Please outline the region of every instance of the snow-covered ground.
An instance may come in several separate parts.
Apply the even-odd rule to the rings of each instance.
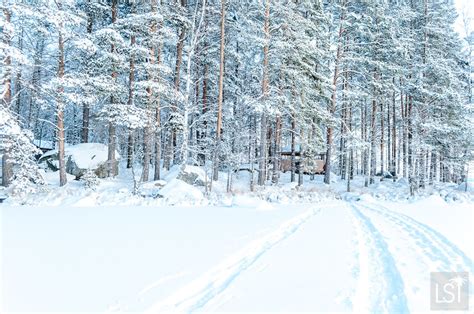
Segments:
[[[264,187],[255,186],[255,191],[250,191],[250,174],[247,170],[233,174],[231,192],[227,193],[227,173],[221,172],[219,176],[220,180],[212,183],[212,189],[206,191],[205,186],[194,186],[177,179],[180,172],[180,166],[174,166],[168,171],[162,170],[162,180],[154,181],[138,184],[137,191],[134,195],[132,171],[122,164],[119,176],[112,179],[98,179],[98,185],[93,189],[85,188],[85,182],[76,180],[74,176],[67,174],[68,182],[66,186],[59,188],[59,177],[58,172],[43,172],[43,177],[46,184],[37,194],[26,197],[9,197],[4,204],[13,205],[46,206],[125,206],[237,206],[250,204],[262,208],[270,208],[275,204],[293,204],[311,203],[341,199],[350,199],[357,195],[369,195],[378,200],[382,200],[408,203],[431,196],[438,196],[450,203],[474,202],[474,186],[471,179],[466,193],[464,184],[459,185],[452,183],[436,183],[418,191],[414,197],[410,195],[408,181],[402,177],[394,182],[390,179],[381,180],[377,176],[376,183],[364,188],[364,177],[356,176],[351,182],[351,193],[346,193],[346,181],[340,180],[338,176],[333,173],[330,186],[323,183],[323,175],[316,175],[313,179],[308,175],[304,175],[304,183],[301,187],[295,182],[290,182],[290,172],[282,173],[278,185],[269,183]],[[190,170],[199,174],[199,180],[209,183],[210,168],[207,173],[200,167],[187,166]],[[83,163],[93,163],[102,158],[88,158],[91,156],[81,156]],[[137,168],[134,173],[138,183],[141,173],[141,169]]]
[[[220,173],[220,181],[213,183],[211,192],[206,191],[206,175],[203,169],[187,168],[197,175],[198,187],[179,180],[180,169],[176,167],[163,174],[163,180],[141,184],[134,195],[131,170],[122,168],[119,177],[112,179],[99,179],[95,188],[86,188],[84,182],[73,180],[72,175],[66,187],[59,188],[57,172],[44,172],[46,186],[38,193],[25,198],[10,197],[0,206],[1,232],[0,312],[90,312],[127,311],[155,313],[174,312],[273,312],[280,311],[339,312],[343,311],[399,313],[430,311],[430,271],[465,271],[474,274],[474,193],[455,184],[435,184],[410,196],[406,180],[384,180],[365,188],[363,177],[356,177],[352,184],[352,193],[345,193],[346,183],[334,176],[331,186],[322,183],[322,175],[311,180],[305,175],[303,187],[290,183],[289,173],[282,174],[280,184],[249,191],[249,172],[243,171],[234,176],[231,194],[226,192],[226,173]]]
[[[1,206],[2,311],[82,312],[129,311],[156,313],[173,312],[186,313],[200,311],[222,312],[303,311],[315,312],[336,311],[400,313],[430,311],[430,271],[467,271],[474,281],[474,216],[472,203],[447,201],[439,195],[402,202],[387,201],[368,194],[345,194],[342,200],[332,199],[295,205],[272,203],[270,207],[243,197],[227,206],[109,206],[77,207],[72,204],[60,206]],[[473,286],[471,282],[471,311],[474,305]]]

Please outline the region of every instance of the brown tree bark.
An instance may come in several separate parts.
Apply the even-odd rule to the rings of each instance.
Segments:
[[[385,118],[384,111],[384,106],[382,102],[380,105],[380,133],[381,131],[380,140],[380,172],[382,177],[385,170],[385,163],[384,165],[385,159],[385,154],[384,156],[385,150],[385,133],[384,116]]]
[[[391,167],[391,171],[394,177],[393,176],[394,181],[395,181],[398,174],[397,173],[396,165],[397,155],[397,142],[396,115],[396,100],[395,91],[393,92],[392,107],[392,154],[391,161],[392,159]],[[395,78],[393,81],[395,87]]]
[[[291,115],[291,171],[290,180],[291,182],[295,182],[296,166],[296,115],[294,111]]]
[[[65,142],[64,119],[64,107],[63,98],[64,89],[61,81],[64,76],[65,67],[64,58],[64,41],[62,31],[63,26],[61,22],[59,27],[58,42],[58,49],[59,53],[58,66],[58,71],[57,76],[60,82],[57,93],[57,126],[58,134],[57,138],[58,142],[58,157],[60,186],[64,186],[67,182],[66,172],[65,157]],[[57,0],[57,6],[59,10],[62,10],[62,0]]]
[[[118,173],[118,163],[115,156],[116,148],[116,127],[113,122],[109,122],[108,129],[108,177],[115,177]],[[118,14],[118,0],[112,0],[111,12],[112,18],[112,23],[116,22]],[[118,74],[114,68],[111,75],[114,82],[116,82]],[[115,104],[115,97],[112,95],[110,98],[110,102],[112,105]],[[115,45],[111,44],[111,52],[115,54]]]

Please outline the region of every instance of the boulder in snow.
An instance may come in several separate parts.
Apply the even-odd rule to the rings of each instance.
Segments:
[[[180,170],[180,171],[176,178],[188,184],[195,186],[205,186],[206,184],[206,175],[205,171],[201,168],[196,166],[191,166],[187,165],[184,169]]]
[[[74,176],[78,179],[82,177],[89,169],[94,170],[94,172],[99,178],[103,178],[107,177],[107,168],[108,148],[106,145],[98,143],[82,143],[76,145],[66,146],[65,151],[66,172]],[[39,160],[39,163],[44,163],[51,169],[55,171],[59,169],[58,160],[58,150],[53,150],[42,155]],[[116,159],[120,158],[118,152],[116,152]]]

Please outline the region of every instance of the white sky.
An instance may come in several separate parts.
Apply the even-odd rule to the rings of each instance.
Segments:
[[[469,29],[471,30],[469,31],[474,31],[474,0],[455,0],[455,4],[458,11],[458,15],[459,15],[458,19],[456,22],[455,27],[457,31],[461,34],[461,37],[465,37],[466,35],[463,24],[462,19],[463,14],[467,15],[470,19],[471,20]]]

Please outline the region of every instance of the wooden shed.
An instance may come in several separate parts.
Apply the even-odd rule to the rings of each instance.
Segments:
[[[324,174],[325,170],[326,154],[322,152],[317,152],[319,153],[309,155],[304,152],[303,167],[304,174]],[[280,170],[283,172],[291,171],[292,157],[292,151],[290,146],[285,146],[280,153],[281,157]],[[301,155],[300,146],[296,144],[294,153],[295,157],[295,162],[296,172],[299,172],[301,165]]]

